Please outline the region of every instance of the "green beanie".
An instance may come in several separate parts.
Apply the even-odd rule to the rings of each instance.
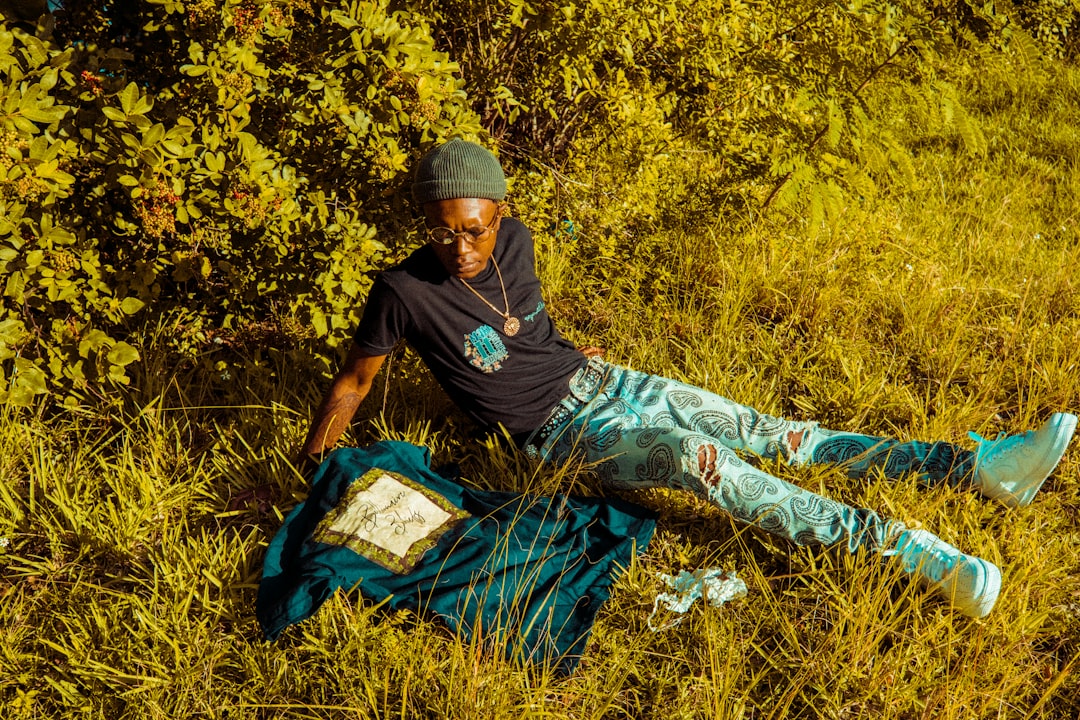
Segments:
[[[500,202],[506,195],[506,180],[498,160],[492,152],[478,144],[455,138],[432,149],[422,157],[419,163],[412,188],[414,199],[421,205],[432,201],[461,198],[483,198]]]

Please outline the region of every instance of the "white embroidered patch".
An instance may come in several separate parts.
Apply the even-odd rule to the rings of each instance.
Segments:
[[[468,515],[440,495],[396,473],[373,469],[354,482],[336,507],[319,524],[314,534],[315,539],[325,543],[343,545],[395,572],[406,572],[412,569],[426,550],[433,546],[440,536],[458,521]]]

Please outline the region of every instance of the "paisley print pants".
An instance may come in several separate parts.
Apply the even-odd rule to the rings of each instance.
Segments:
[[[879,437],[827,430],[812,422],[793,421],[772,417],[707,391],[672,380],[627,369],[594,358],[570,382],[570,393],[554,408],[547,421],[523,444],[526,454],[557,464],[580,457],[594,464],[602,482],[621,488],[665,487],[692,491],[739,519],[798,544],[845,545],[853,553],[860,545],[876,551],[887,547],[904,525],[884,518],[871,509],[851,507],[781,480],[744,461],[735,451],[744,451],[766,458],[781,457],[795,465],[827,463],[842,467],[851,477],[862,477],[876,470],[889,479],[916,472],[927,481],[958,485],[971,479],[975,454],[948,443],[905,442]]]

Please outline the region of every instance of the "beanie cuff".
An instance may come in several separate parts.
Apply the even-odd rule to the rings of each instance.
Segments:
[[[461,198],[480,198],[499,201],[505,198],[507,187],[505,176],[497,158],[491,151],[476,143],[455,138],[428,152],[420,161],[412,188],[414,199],[420,204],[436,201]]]
[[[483,198],[495,201],[501,201],[506,195],[506,183],[504,179],[500,182],[475,178],[458,178],[450,179],[445,178],[430,180],[414,183],[413,190],[414,197],[418,203],[423,204],[428,202],[460,198]]]

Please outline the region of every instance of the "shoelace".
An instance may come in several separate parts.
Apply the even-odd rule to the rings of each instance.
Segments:
[[[953,570],[955,565],[946,554],[935,546],[922,547],[912,537],[897,548],[906,569],[910,572],[914,572],[919,567],[923,574],[935,582],[939,582],[949,573]]]
[[[1019,447],[1024,445],[1033,432],[1029,431],[1021,435],[1009,436],[1005,433],[1001,433],[993,440],[988,440],[972,430],[968,432],[969,437],[979,443],[977,455],[977,461],[981,461],[985,456],[992,455],[1007,454]]]

